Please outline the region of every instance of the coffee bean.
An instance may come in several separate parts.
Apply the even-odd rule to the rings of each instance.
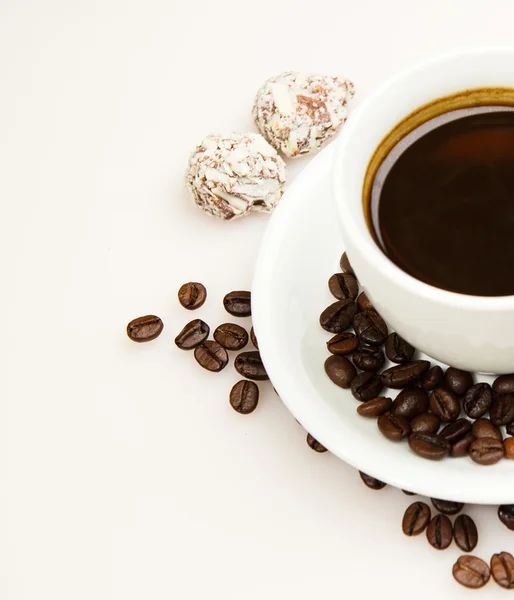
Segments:
[[[402,492],[407,495],[410,496],[416,495],[416,493],[412,492],[402,489]]]
[[[325,371],[333,383],[344,389],[348,389],[356,376],[356,370],[352,363],[346,358],[342,356],[333,355],[325,360]]]
[[[205,302],[207,295],[207,291],[203,284],[196,282],[190,282],[182,285],[178,292],[178,299],[180,304],[185,308],[189,310],[195,310],[201,307]]]
[[[429,403],[427,392],[419,387],[414,387],[412,388],[405,388],[398,394],[391,407],[391,413],[397,416],[399,415],[404,417],[409,420],[427,411]]]
[[[464,503],[434,498],[431,498],[431,501],[435,509],[444,514],[449,515],[453,515],[457,514],[461,511],[464,506]]]
[[[234,385],[230,393],[229,400],[233,409],[242,414],[248,414],[254,411],[258,405],[259,395],[259,388],[254,382],[246,380],[241,380]]]
[[[473,380],[470,373],[450,366],[446,371],[444,377],[444,387],[458,396],[464,395],[469,388],[473,385]]]
[[[408,536],[413,536],[418,535],[425,530],[431,518],[431,512],[429,506],[422,502],[415,502],[406,509],[402,522],[402,529],[404,534]]]
[[[468,515],[462,514],[457,517],[454,524],[454,538],[457,545],[460,549],[466,552],[471,552],[476,546],[478,542],[478,532],[475,523]]]
[[[453,575],[457,582],[468,588],[475,589],[483,587],[490,580],[490,570],[488,565],[482,560],[473,556],[465,555],[460,557],[459,557],[452,570]]]
[[[440,424],[440,418],[435,414],[427,412],[416,416],[411,420],[411,431],[414,433],[419,433],[434,434],[438,431]]]
[[[356,349],[353,355],[352,359],[355,365],[360,369],[364,371],[375,372],[382,368],[385,362],[385,357],[383,351],[378,347],[362,345]]]
[[[128,336],[132,341],[140,343],[153,340],[159,336],[162,331],[164,326],[162,320],[158,317],[154,315],[148,315],[146,316],[140,317],[133,320],[127,325],[126,331]]]
[[[349,273],[336,273],[329,278],[328,285],[330,291],[334,297],[340,300],[349,298],[354,299],[357,297],[359,290],[359,285],[355,276]]]
[[[366,372],[362,372],[354,378],[351,384],[351,390],[354,397],[361,402],[365,402],[375,398],[379,395],[383,388],[380,377],[374,373]]]
[[[365,485],[369,488],[375,490],[380,490],[384,488],[387,484],[371,476],[359,471],[360,476]]]
[[[439,434],[442,437],[446,439],[453,445],[457,441],[461,439],[470,433],[472,428],[472,423],[466,419],[463,418],[446,425],[443,429]]]
[[[175,343],[181,350],[191,350],[198,346],[208,338],[210,330],[209,326],[202,319],[195,319],[185,325],[181,332],[180,332],[175,339]]]
[[[492,576],[497,584],[506,589],[514,589],[514,557],[509,552],[501,552],[492,556],[490,564]]]
[[[469,417],[473,419],[478,419],[488,412],[492,402],[492,393],[491,386],[487,383],[482,382],[474,385],[466,392],[463,403],[464,410]]]
[[[412,359],[415,349],[407,342],[395,332],[393,332],[386,338],[385,347],[386,355],[392,362],[401,364],[409,361]]]
[[[374,308],[371,302],[365,292],[361,292],[357,298],[357,303],[359,311],[363,312],[369,310],[374,310]]]
[[[472,433],[475,438],[495,438],[501,441],[503,440],[502,434],[499,428],[492,424],[489,419],[482,418],[474,422],[472,429]]]
[[[451,448],[450,443],[446,440],[435,434],[412,433],[408,440],[409,446],[413,452],[426,459],[433,460],[440,460],[448,456]]]
[[[248,333],[244,328],[236,324],[230,323],[226,323],[217,327],[213,334],[214,339],[221,345],[228,350],[238,351],[244,348],[248,342]]]
[[[514,424],[511,424],[506,427],[506,433],[509,435],[514,436]]]
[[[364,402],[357,407],[357,413],[362,416],[367,417],[378,417],[388,412],[392,404],[391,398],[381,397],[377,397],[377,398]]]
[[[411,386],[413,384],[430,368],[430,362],[423,360],[418,360],[398,365],[385,370],[381,376],[383,385],[395,389],[399,389]]]
[[[239,354],[236,358],[234,364],[236,371],[242,376],[251,380],[265,380],[269,379],[259,353],[258,351],[250,351]]]
[[[343,332],[332,337],[327,343],[327,348],[330,353],[337,355],[347,355],[352,353],[359,345],[359,341],[355,334],[350,332]]]
[[[195,348],[194,352],[194,356],[197,362],[204,368],[209,371],[218,372],[222,370],[228,363],[228,355],[225,349],[221,345],[214,341],[207,340]]]
[[[497,394],[493,399],[489,412],[491,421],[494,425],[498,426],[508,425],[514,421],[514,394]]]
[[[474,439],[475,439],[471,432],[463,438],[452,444],[451,456],[457,458],[461,457],[468,456],[469,452],[469,447]]]
[[[504,449],[502,441],[495,438],[477,438],[469,445],[469,454],[474,462],[483,465],[491,465],[497,463],[504,455]]]
[[[504,445],[504,449],[505,457],[508,459],[514,459],[514,437],[510,437],[506,439],[505,439],[503,443]]]
[[[492,386],[494,391],[499,394],[514,394],[514,374],[508,374],[506,375],[501,375],[495,379]]]
[[[349,273],[355,275],[354,271],[351,265],[347,256],[346,252],[345,251],[341,257],[340,262],[340,264],[341,270],[346,273]]]
[[[369,310],[368,311],[360,312],[356,314],[353,320],[354,331],[362,342],[372,345],[379,345],[383,344],[387,336],[388,332],[387,326],[385,322],[375,310]]]
[[[452,542],[453,536],[453,528],[450,520],[445,514],[437,514],[430,522],[427,528],[427,538],[430,544],[436,549],[441,550],[448,548]]]
[[[422,388],[428,391],[431,391],[440,385],[443,380],[444,374],[443,370],[439,365],[435,365],[429,369],[421,380],[420,384]]]
[[[440,418],[442,422],[448,422],[456,420],[460,413],[460,403],[456,396],[449,390],[441,388],[437,388],[431,392],[429,400],[430,410]]]
[[[252,326],[250,333],[250,338],[252,342],[252,343],[257,350],[259,349],[258,344],[254,329]]]
[[[514,531],[514,504],[505,504],[499,506],[498,511],[498,516],[501,522],[509,529]]]
[[[323,311],[320,317],[320,324],[322,328],[331,333],[341,333],[347,329],[350,326],[357,311],[356,304],[352,299],[345,299],[332,304]]]
[[[322,453],[327,451],[327,449],[310,434],[307,434],[307,436],[306,441],[310,448],[319,453]]]
[[[380,416],[377,421],[378,428],[385,437],[393,441],[399,441],[407,437],[410,431],[409,422],[404,417],[392,415],[389,413]]]
[[[232,291],[225,296],[223,300],[223,304],[226,311],[230,314],[237,317],[246,317],[251,316],[251,293],[248,291]]]

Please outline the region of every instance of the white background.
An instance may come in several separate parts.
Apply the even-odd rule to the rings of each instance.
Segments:
[[[406,539],[400,531],[401,516],[411,499],[396,490],[368,491],[355,471],[329,454],[317,455],[305,443],[305,433],[266,383],[257,412],[247,417],[236,414],[227,403],[228,390],[238,378],[231,367],[217,375],[200,370],[191,355],[174,348],[173,337],[191,317],[202,317],[214,327],[228,318],[220,303],[227,290],[249,288],[258,246],[268,218],[257,216],[227,224],[206,217],[188,202],[182,184],[189,153],[206,133],[253,130],[250,111],[254,93],[267,77],[289,69],[347,75],[358,88],[354,106],[391,73],[412,62],[461,45],[514,43],[512,0],[413,1],[321,0],[308,4],[293,0],[186,0],[84,0],[0,0],[0,207],[1,280],[0,511],[0,598],[8,600],[272,599],[407,598],[467,598],[470,593],[453,582],[450,568],[459,553],[455,547],[439,554],[423,538]],[[514,550],[514,536],[497,521],[494,507],[470,507],[468,511],[477,520],[481,538],[476,554],[488,559],[493,551]],[[166,324],[162,336],[148,345],[135,345],[124,335],[127,321],[146,313],[160,314]],[[179,285],[188,280],[203,281],[209,289],[208,303],[192,316],[175,301]],[[479,597],[501,598],[506,593],[491,582]],[[291,179],[305,161],[299,161],[290,167]]]

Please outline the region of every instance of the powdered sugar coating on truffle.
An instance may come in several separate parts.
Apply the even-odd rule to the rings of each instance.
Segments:
[[[316,150],[336,133],[347,118],[347,104],[354,95],[354,84],[346,78],[294,72],[285,72],[266,81],[256,96],[253,108],[253,116],[261,133],[271,145],[288,157],[293,157],[306,154]]]
[[[207,136],[191,155],[186,176],[186,185],[195,203],[208,214],[227,220],[246,215],[252,210],[267,212],[271,212],[280,199],[286,179],[286,165],[273,147],[260,134],[248,133],[224,136],[213,134]]]

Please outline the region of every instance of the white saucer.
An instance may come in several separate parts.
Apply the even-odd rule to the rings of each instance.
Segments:
[[[332,201],[330,174],[333,146],[329,146],[310,162],[290,187],[271,218],[260,250],[252,292],[252,314],[262,356],[273,385],[288,408],[309,432],[334,454],[356,468],[394,486],[432,497],[473,503],[496,504],[514,502],[514,462],[505,459],[493,466],[478,466],[469,457],[434,462],[417,457],[405,443],[395,443],[384,438],[377,428],[376,420],[361,417],[355,412],[358,404],[349,390],[340,389],[329,380],[324,371],[324,362],[327,356],[326,343],[330,335],[319,327],[319,314],[334,300],[327,288],[328,277],[339,270],[339,259],[345,248],[338,225],[338,215]],[[488,381],[487,377],[481,375],[479,380]]]

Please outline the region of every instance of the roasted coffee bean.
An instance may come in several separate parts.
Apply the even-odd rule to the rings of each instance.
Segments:
[[[494,425],[498,426],[508,425],[514,421],[514,394],[497,394],[493,399],[489,412],[491,421]]]
[[[341,270],[346,273],[349,273],[355,275],[354,271],[351,265],[347,256],[346,252],[345,251],[341,257],[340,262],[340,264]]]
[[[441,550],[448,548],[452,542],[453,536],[453,528],[450,520],[445,514],[437,514],[430,522],[427,528],[427,538],[430,544],[436,549]]]
[[[332,304],[323,311],[320,317],[320,324],[322,328],[331,333],[341,333],[347,329],[351,324],[355,315],[357,310],[356,303],[350,299],[345,299]]]
[[[439,365],[435,365],[428,370],[421,380],[420,384],[422,388],[428,391],[432,391],[442,383],[444,377],[444,373],[442,369]]]
[[[195,310],[201,307],[205,302],[207,295],[207,291],[203,284],[196,282],[190,282],[182,285],[178,292],[178,299],[180,304],[185,308],[189,310]]]
[[[213,334],[215,340],[226,349],[236,351],[243,349],[247,345],[249,337],[247,331],[242,327],[236,324],[230,323],[226,323],[217,327]]]
[[[204,368],[209,371],[218,372],[222,370],[228,363],[228,355],[226,350],[221,345],[214,341],[207,340],[195,348],[194,352],[194,356],[197,362]]]
[[[329,278],[328,285],[330,291],[334,297],[340,300],[349,298],[354,299],[357,297],[359,290],[359,285],[355,276],[349,273],[336,273]]]
[[[490,564],[491,572],[494,579],[497,584],[506,589],[514,589],[514,557],[509,552],[501,552],[492,556]]]
[[[453,445],[457,441],[461,439],[470,433],[472,428],[472,423],[466,419],[463,418],[448,424],[445,426],[441,432],[438,432],[440,436],[445,438]]]
[[[325,371],[333,383],[344,389],[348,389],[356,376],[356,370],[353,364],[346,358],[342,356],[332,355],[325,360]]]
[[[494,425],[489,419],[482,418],[474,422],[472,428],[472,433],[475,438],[495,438],[501,441],[503,440],[502,434],[499,428]]]
[[[490,580],[490,570],[488,565],[482,560],[473,556],[465,555],[460,557],[454,565],[452,571],[454,577],[458,583],[468,588],[475,589],[483,587]]]
[[[359,346],[359,341],[355,334],[350,332],[343,332],[332,337],[327,343],[327,348],[330,353],[337,355],[342,355],[344,356],[352,353]]]
[[[440,418],[442,422],[448,422],[456,420],[460,413],[460,403],[456,396],[449,390],[442,388],[437,388],[431,392],[429,400],[430,410]]]
[[[383,344],[387,337],[388,333],[387,325],[377,312],[373,310],[366,311],[357,313],[353,321],[355,332],[362,342],[372,345],[379,345]]]
[[[259,349],[258,344],[254,329],[252,326],[250,333],[250,338],[252,342],[252,343],[257,350]]]
[[[514,436],[514,424],[511,424],[506,427],[506,433],[511,436]]]
[[[357,298],[357,303],[359,311],[363,312],[369,310],[374,310],[374,308],[371,302],[365,292],[361,292]]]
[[[225,296],[223,300],[223,304],[226,311],[230,314],[237,317],[246,317],[251,316],[251,293],[248,291],[232,291]]]
[[[140,343],[153,340],[159,336],[162,331],[164,326],[162,320],[158,317],[154,315],[148,315],[146,316],[140,317],[133,320],[127,325],[126,331],[128,336],[132,341]]]
[[[354,397],[361,402],[365,402],[375,398],[379,395],[383,388],[380,377],[374,373],[366,372],[362,372],[354,378],[351,384],[351,390]]]
[[[435,434],[412,433],[408,440],[409,446],[413,452],[426,459],[433,460],[440,460],[448,456],[451,448],[450,443],[446,440]]]
[[[469,445],[469,454],[474,462],[483,465],[491,465],[497,463],[504,455],[504,449],[502,441],[495,438],[477,438]]]
[[[505,457],[508,459],[514,459],[514,437],[510,437],[506,439],[505,439],[503,443],[504,445],[504,449]]]
[[[381,376],[382,380],[384,386],[395,389],[399,389],[411,386],[413,384],[423,376],[430,367],[430,361],[419,360],[417,361],[413,361],[392,367],[384,371]]]
[[[402,529],[404,534],[408,536],[413,536],[418,535],[424,531],[431,519],[431,511],[428,505],[422,502],[415,502],[408,507],[405,512],[402,523]]]
[[[501,522],[509,529],[514,531],[514,504],[505,504],[499,506],[498,511],[498,516]]]
[[[464,503],[434,498],[431,498],[431,501],[435,509],[444,514],[449,515],[455,515],[459,513],[462,509],[464,507]]]
[[[410,420],[415,417],[424,413],[428,410],[429,401],[427,392],[419,387],[414,387],[412,388],[405,388],[398,394],[391,407],[391,413],[398,416],[399,415],[404,417]]]
[[[493,399],[491,386],[487,383],[482,382],[474,385],[466,392],[463,403],[464,410],[469,417],[473,419],[478,419],[488,412]]]
[[[492,386],[495,393],[502,394],[514,394],[514,374],[509,374],[505,375],[501,375],[495,379]]]
[[[436,415],[432,413],[427,412],[414,417],[411,421],[411,432],[416,433],[434,434],[438,431],[440,424],[440,418]]]
[[[402,489],[402,492],[407,495],[410,496],[416,495],[416,493],[412,492]]]
[[[327,449],[310,434],[307,434],[307,436],[306,441],[310,448],[319,453],[322,453],[327,451]]]
[[[446,371],[444,377],[444,387],[458,396],[464,395],[473,384],[473,380],[470,373],[450,366]]]
[[[392,362],[401,364],[409,361],[412,359],[415,349],[399,335],[395,331],[386,338],[385,347],[386,355]]]
[[[384,488],[387,484],[371,476],[359,471],[360,476],[365,485],[369,488],[375,490],[380,490]]]
[[[259,395],[259,388],[254,382],[246,380],[241,380],[232,387],[229,398],[232,408],[242,414],[248,414],[254,411],[258,405]]]
[[[408,420],[400,416],[394,416],[389,413],[380,416],[377,421],[378,428],[385,437],[393,441],[399,441],[409,436],[410,428]]]
[[[457,517],[454,524],[454,538],[457,545],[460,549],[466,552],[471,552],[476,546],[478,542],[478,532],[475,523],[468,515],[462,514]]]
[[[269,379],[259,353],[258,351],[250,351],[239,354],[236,358],[234,364],[236,371],[242,376],[251,380],[265,380]]]
[[[354,364],[360,369],[364,371],[375,372],[382,368],[385,362],[385,357],[381,348],[366,345],[362,345],[355,350],[352,359]]]
[[[367,417],[373,417],[375,418],[388,412],[392,404],[391,398],[383,397],[377,397],[377,398],[364,402],[357,407],[357,413],[362,416]]]
[[[181,332],[180,332],[175,339],[175,343],[181,350],[191,350],[198,346],[208,338],[210,330],[209,326],[202,319],[195,319],[185,325]]]
[[[461,457],[468,456],[469,452],[469,447],[474,439],[475,439],[471,432],[463,438],[452,444],[451,456],[457,458]]]

